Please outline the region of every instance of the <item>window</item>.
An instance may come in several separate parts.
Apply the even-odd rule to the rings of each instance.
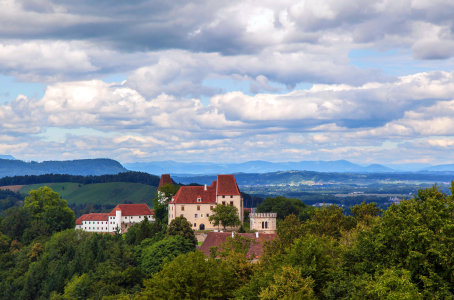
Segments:
[[[265,222],[265,229],[269,228],[268,227],[268,224],[266,220]]]
[[[206,214],[206,217],[209,217],[209,214]]]
[[[203,218],[203,214],[201,214],[201,218]]]
[[[96,223],[99,224],[99,222]]]
[[[141,217],[142,216],[139,216],[139,220]]]
[[[198,214],[195,214],[195,218],[198,218]]]
[[[86,230],[86,227],[83,228]]]
[[[89,227],[89,230],[91,230],[91,227]]]
[[[196,223],[194,223],[194,227],[196,227]]]
[[[97,227],[97,230],[99,230],[99,227]]]
[[[181,211],[184,211],[184,206],[182,204],[181,209]]]
[[[227,203],[224,201],[223,200],[222,205],[225,205]]]
[[[262,229],[264,229],[264,222],[262,222]]]
[[[197,198],[197,202],[201,202],[201,198]]]
[[[210,206],[210,210],[213,210],[213,206]]]
[[[197,208],[198,211],[200,211],[200,205],[198,205]]]
[[[233,198],[233,195],[230,195],[230,198]]]
[[[223,195],[222,198],[225,198],[225,195]]]
[[[230,206],[233,206],[233,201],[230,201]]]
[[[129,217],[132,219],[133,219],[133,217]]]

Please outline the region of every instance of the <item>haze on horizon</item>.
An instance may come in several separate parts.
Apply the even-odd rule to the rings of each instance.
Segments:
[[[0,3],[0,153],[25,160],[59,160],[106,157],[126,163],[165,160],[214,162],[332,160],[345,159],[355,163],[372,164],[426,163],[434,165],[454,162],[454,36],[454,1],[405,0],[349,1],[322,0],[288,1],[104,1],[6,0]]]

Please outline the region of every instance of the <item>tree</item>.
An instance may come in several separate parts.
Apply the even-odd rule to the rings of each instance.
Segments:
[[[180,186],[168,184],[164,184],[166,185],[161,186],[155,197],[152,201],[153,202],[154,214],[155,220],[159,221],[163,223],[167,223],[168,217],[168,204],[178,191]]]
[[[200,251],[196,251],[190,253],[181,255],[175,258],[172,262],[165,264],[162,271],[152,276],[152,278],[144,281],[144,288],[138,299],[185,299],[189,300],[194,299],[231,299],[234,291],[237,287],[237,279],[236,275],[225,260],[209,259]]]
[[[159,222],[150,222],[146,216],[143,221],[135,224],[129,228],[125,236],[125,240],[128,244],[133,245],[140,245],[143,240],[153,238],[157,235],[162,235],[161,240],[165,234],[166,225]]]
[[[198,243],[193,230],[190,223],[188,222],[186,218],[180,216],[175,218],[171,222],[168,226],[166,235],[167,237],[172,236],[176,236],[178,235],[189,240],[193,243],[195,248]]]
[[[45,211],[50,208],[55,207],[59,207],[68,212],[74,214],[68,206],[66,200],[60,198],[59,194],[55,192],[50,188],[46,186],[40,188],[37,190],[32,190],[29,192],[29,196],[25,198],[24,206],[29,209],[33,217],[37,219],[42,219]]]
[[[257,206],[257,212],[261,213],[272,212],[277,213],[277,219],[283,220],[287,216],[293,214],[297,216],[303,211],[311,208],[306,205],[299,199],[293,198],[288,198],[281,196],[271,198],[273,197],[266,197],[262,203]]]
[[[213,209],[213,214],[209,216],[209,221],[214,221],[212,225],[217,226],[220,224],[224,227],[224,231],[227,226],[233,227],[238,226],[242,223],[240,222],[238,209],[236,206],[220,205],[216,205]]]
[[[59,206],[54,207],[49,207],[44,211],[43,216],[43,222],[49,226],[49,230],[51,233],[73,228],[75,227],[75,215],[73,211],[67,207]]]
[[[261,300],[278,300],[283,299],[288,300],[292,299],[313,300],[317,299],[312,288],[315,282],[309,277],[305,278],[301,277],[300,269],[289,267],[284,266],[281,270],[280,274],[275,274],[273,282],[265,289],[261,292],[259,296]]]
[[[352,217],[348,217],[343,214],[343,209],[334,204],[329,206],[324,206],[320,209],[315,210],[311,212],[311,219],[305,222],[303,225],[309,232],[314,234],[331,236],[335,238],[340,238],[342,230],[350,230],[356,226],[356,220]]]
[[[350,274],[366,273],[373,274],[385,268],[405,269],[410,272],[411,281],[416,284],[425,298],[436,299],[451,298],[453,290],[452,286],[454,270],[454,258],[451,253],[454,248],[454,182],[451,182],[451,196],[442,193],[436,186],[431,188],[418,190],[417,196],[409,200],[402,200],[399,205],[392,205],[383,213],[383,217],[373,225],[370,230],[362,232],[358,237],[354,246],[345,253],[345,268]]]
[[[141,265],[142,269],[145,274],[151,274],[159,272],[161,270],[164,263],[172,261],[176,257],[181,254],[184,254],[195,250],[193,242],[189,240],[177,235],[168,237],[147,247],[142,250],[141,261]]]
[[[383,211],[379,208],[378,208],[376,203],[369,203],[363,202],[362,204],[352,206],[350,211],[351,215],[359,222],[363,222],[367,225],[371,225],[370,224],[373,218],[380,215]]]
[[[30,227],[32,219],[30,215],[30,211],[25,207],[14,207],[9,209],[5,213],[5,218],[2,224],[4,233],[12,239],[17,239],[21,240],[24,233],[26,229]]]

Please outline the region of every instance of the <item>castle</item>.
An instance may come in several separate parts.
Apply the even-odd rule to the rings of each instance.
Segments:
[[[233,175],[218,175],[216,180],[209,186],[182,186],[169,203],[169,218],[168,216],[169,223],[178,216],[183,216],[190,222],[193,230],[212,230],[217,228],[209,221],[209,217],[212,213],[214,206],[219,204],[235,206],[238,208],[239,218],[242,225],[243,221],[243,198]]]

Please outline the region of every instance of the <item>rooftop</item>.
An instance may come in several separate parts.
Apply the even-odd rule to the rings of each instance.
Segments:
[[[85,214],[80,217],[76,220],[76,225],[82,225],[83,223],[83,221],[107,221],[108,219],[109,214],[105,213],[92,213],[88,214]]]
[[[168,184],[173,185],[172,178],[171,180],[170,174],[162,174],[160,180],[158,187],[158,191],[159,190],[161,186]]]
[[[116,215],[116,211],[121,210],[122,212],[122,216],[128,216],[149,215],[154,215],[154,211],[150,210],[150,209],[147,204],[120,204],[115,207],[108,215],[109,216],[114,216]]]
[[[228,237],[232,237],[232,232],[209,232],[204,242],[200,247],[199,250],[203,252],[206,256],[210,256],[210,247],[218,247],[222,244],[225,243]],[[251,257],[253,253],[255,257],[259,257],[263,252],[263,246],[264,242],[271,242],[276,236],[276,234],[269,234],[259,233],[259,237],[256,239],[256,233],[234,233],[245,237],[254,239],[257,243],[252,245],[248,252],[246,256]]]

